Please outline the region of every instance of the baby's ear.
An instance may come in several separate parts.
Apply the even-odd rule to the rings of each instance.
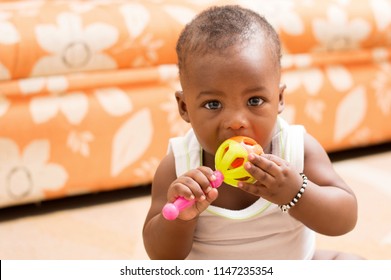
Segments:
[[[183,91],[177,91],[176,90],[175,95],[177,102],[179,113],[183,120],[189,123],[190,121],[188,114],[187,107],[184,96]]]
[[[286,85],[284,84],[280,84],[279,87],[279,99],[278,112],[279,114],[283,112],[285,106],[284,103],[284,92],[286,88]]]

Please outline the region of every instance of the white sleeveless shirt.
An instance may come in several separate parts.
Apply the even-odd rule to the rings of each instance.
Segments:
[[[193,247],[187,259],[282,259],[311,259],[315,250],[315,233],[287,213],[282,213],[278,206],[260,197],[255,203],[242,210],[232,210],[210,205],[199,217],[194,236]],[[303,126],[287,124],[282,118],[278,117],[274,134],[272,138],[272,148],[271,153],[278,156],[287,161],[299,172],[303,172],[304,164],[304,135],[305,131]],[[173,152],[175,159],[177,177],[188,171],[202,165],[202,149],[192,129],[184,136],[170,139],[169,149]]]

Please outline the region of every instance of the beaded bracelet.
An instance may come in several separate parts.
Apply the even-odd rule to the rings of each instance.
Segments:
[[[292,200],[292,201],[287,204],[283,205],[279,205],[279,209],[280,208],[282,212],[286,213],[289,209],[295,206],[301,197],[305,190],[308,182],[308,179],[304,173],[300,173],[303,179],[303,181],[302,185],[300,189],[296,195]]]

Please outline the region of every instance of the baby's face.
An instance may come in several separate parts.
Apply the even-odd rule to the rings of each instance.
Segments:
[[[275,62],[270,55],[269,51],[264,47],[260,41],[256,40],[243,47],[233,47],[223,55],[210,54],[202,56],[192,56],[186,63],[181,79],[184,94],[177,94],[179,105],[182,110],[182,117],[191,124],[199,141],[205,152],[213,155],[221,143],[228,138],[239,135],[247,136],[252,138],[265,148],[268,147],[276,121],[277,115],[283,110],[282,93],[279,89],[280,77],[279,71]]]

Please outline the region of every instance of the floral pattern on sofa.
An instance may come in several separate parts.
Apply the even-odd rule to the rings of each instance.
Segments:
[[[286,85],[286,108],[283,115],[289,122],[300,123],[323,144],[328,152],[386,142],[391,139],[391,0],[265,1],[230,0],[191,1],[168,0],[56,1],[40,0],[36,1],[1,1],[0,6],[0,207],[4,207],[79,194],[137,186],[150,183],[157,165],[166,153],[168,138],[186,133],[188,126],[178,115],[174,91],[180,89],[176,67],[175,44],[179,33],[187,22],[200,11],[211,5],[239,4],[263,14],[277,28],[283,45],[282,80]]]

